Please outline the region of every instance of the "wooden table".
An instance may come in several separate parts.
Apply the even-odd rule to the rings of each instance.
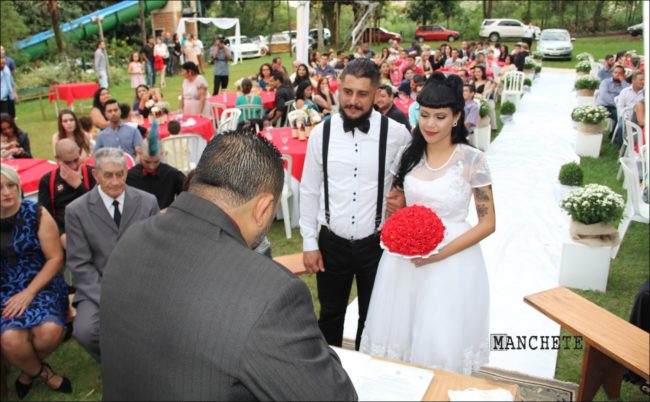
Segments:
[[[650,334],[602,308],[566,288],[559,287],[524,297],[524,301],[574,334],[582,336],[586,346],[584,354],[582,370],[577,400],[592,400],[602,384],[609,398],[615,399],[619,398],[624,369],[627,368],[648,381],[650,374]]]

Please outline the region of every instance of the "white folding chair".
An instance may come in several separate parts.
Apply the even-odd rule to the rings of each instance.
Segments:
[[[643,191],[636,164],[636,159],[625,157],[619,159],[624,175],[624,186],[627,191],[627,202],[623,213],[623,217],[618,229],[620,239],[620,243],[612,251],[612,258],[615,258],[629,226],[632,221],[648,224],[650,223],[649,214],[650,207],[648,203],[643,201],[642,196]]]
[[[242,111],[236,108],[231,108],[223,111],[219,125],[217,130],[217,134],[221,134],[225,131],[229,131],[236,130],[239,120],[240,115],[241,116]]]
[[[281,205],[284,223],[286,238],[291,239],[292,235],[290,217],[289,200],[292,196],[291,183],[292,174],[291,176],[292,168],[292,157],[284,153],[281,157],[284,162],[286,160],[287,166],[284,171],[284,183],[281,196]]]
[[[590,75],[597,78],[598,77],[598,73],[602,67],[603,65],[600,63],[592,60],[591,65]]]
[[[625,117],[624,121],[623,142],[619,152],[619,157],[624,157],[632,159],[637,159],[640,157],[636,150],[640,151],[642,146],[642,137],[643,135],[641,127]],[[621,179],[623,174],[622,165],[619,165],[619,169],[617,175],[617,180]]]
[[[200,150],[201,136],[197,134],[180,134],[164,138],[160,142],[164,155],[165,162],[186,174],[190,171],[195,168],[200,156]]]
[[[220,121],[221,120],[220,115],[228,108],[223,104],[211,102],[208,102],[208,104],[210,112],[214,127],[218,129]]]
[[[519,105],[519,101],[523,93],[523,85],[525,77],[525,73],[518,71],[508,72],[503,78],[504,86],[503,90],[501,94],[501,104],[508,100],[512,101],[516,107]]]

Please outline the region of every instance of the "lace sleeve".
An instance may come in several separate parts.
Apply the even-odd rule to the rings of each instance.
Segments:
[[[393,176],[397,176],[403,154],[408,145],[404,145],[402,146],[401,146],[396,155],[390,168],[390,172]]]
[[[486,158],[484,152],[477,151],[474,156],[472,162],[469,174],[469,180],[471,187],[475,188],[479,187],[483,187],[491,184],[492,182],[490,173]]]

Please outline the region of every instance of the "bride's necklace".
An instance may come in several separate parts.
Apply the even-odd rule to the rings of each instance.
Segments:
[[[434,172],[439,171],[445,168],[449,163],[452,159],[458,148],[458,145],[455,145],[453,150],[448,158],[445,162],[445,163],[440,166],[436,168],[430,166],[428,162],[428,157],[425,156],[424,161],[425,159],[425,165],[427,169]]]

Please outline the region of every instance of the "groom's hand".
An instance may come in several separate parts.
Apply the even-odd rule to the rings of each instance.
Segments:
[[[390,217],[393,214],[399,209],[403,208],[406,204],[405,197],[403,191],[398,190],[394,188],[386,195],[386,218]]]
[[[307,251],[303,252],[303,262],[307,272],[310,273],[324,272],[324,266],[322,256],[319,250],[315,250],[311,251]]]

